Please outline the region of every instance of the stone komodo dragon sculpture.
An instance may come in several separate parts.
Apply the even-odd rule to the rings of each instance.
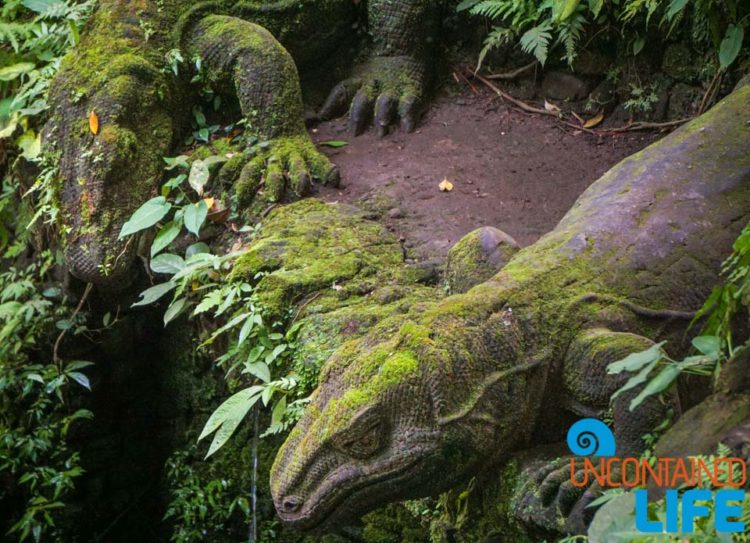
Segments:
[[[313,178],[325,183],[337,182],[336,169],[314,147],[306,131],[297,66],[320,65],[339,48],[350,43],[357,22],[364,17],[372,37],[370,58],[357,75],[335,86],[319,115],[326,118],[343,112],[349,104],[352,129],[359,134],[373,118],[381,134],[398,121],[406,131],[413,129],[422,102],[438,8],[436,0],[369,0],[363,3],[350,0],[134,0],[102,0],[80,43],[66,59],[51,88],[52,119],[46,130],[46,141],[59,151],[62,182],[61,205],[68,267],[81,279],[111,288],[123,282],[136,251],[135,243],[117,240],[120,227],[156,187],[167,155],[176,139],[184,134],[197,93],[188,73],[173,77],[165,57],[177,48],[185,59],[200,56],[208,83],[232,103],[237,102],[250,132],[269,144],[253,156],[249,151],[235,187],[241,199],[250,200],[264,182],[264,197],[276,202],[286,193],[304,194]],[[90,133],[86,118],[92,110],[97,114],[101,129],[96,135]]]
[[[653,345],[651,338],[667,341],[672,355],[679,356],[690,348],[684,330],[717,281],[721,264],[750,215],[750,85],[737,90],[702,117],[613,168],[585,192],[556,228],[535,244],[520,251],[495,277],[465,293],[436,302],[425,309],[385,320],[363,337],[343,344],[326,363],[312,401],[277,456],[271,475],[271,488],[277,511],[284,521],[302,529],[327,531],[388,502],[436,494],[533,443],[562,440],[572,419],[611,412],[619,455],[642,451],[641,435],[663,417],[665,408],[660,401],[647,401],[633,413],[627,407],[636,391],[623,395],[610,407],[610,396],[624,381],[606,373],[607,364]],[[570,519],[567,529],[582,530],[583,506],[591,499],[569,485],[566,465],[564,475],[552,468],[539,472],[541,507],[552,507],[558,517]]]

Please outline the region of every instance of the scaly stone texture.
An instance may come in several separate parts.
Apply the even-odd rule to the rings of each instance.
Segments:
[[[316,150],[305,130],[298,67],[323,64],[340,49],[350,48],[356,23],[364,23],[372,36],[370,60],[357,78],[335,88],[325,110],[331,115],[352,103],[351,120],[360,132],[374,116],[382,129],[400,120],[408,129],[414,126],[428,73],[428,64],[437,25],[437,3],[430,0],[372,0],[361,6],[349,0],[201,1],[101,0],[81,39],[80,44],[67,56],[51,87],[52,118],[45,131],[46,149],[59,153],[63,185],[60,193],[61,225],[67,263],[74,276],[113,289],[126,285],[138,243],[132,239],[117,240],[122,225],[149,196],[155,195],[164,165],[162,159],[186,134],[193,106],[199,103],[199,86],[189,84],[194,56],[202,57],[202,79],[229,104],[237,103],[249,133],[269,142],[263,149],[250,148],[243,156],[244,167],[232,164],[238,195],[246,206],[259,193],[264,201],[273,202],[307,193],[313,180],[335,184],[339,175],[325,156]],[[166,57],[171,50],[180,51],[185,60],[175,77]],[[92,110],[98,115],[100,130],[93,135],[86,120]]]
[[[640,436],[663,418],[665,408],[659,401],[646,402],[633,413],[626,407],[637,390],[621,396],[608,413],[610,396],[623,382],[622,377],[606,375],[606,364],[652,345],[651,339],[669,341],[669,353],[678,357],[688,350],[687,324],[719,279],[720,266],[750,214],[750,86],[738,89],[703,116],[611,169],[584,193],[558,226],[535,244],[520,251],[495,277],[467,292],[382,321],[362,338],[344,343],[324,365],[319,386],[305,414],[289,436],[273,466],[271,488],[277,510],[286,523],[305,530],[328,530],[387,502],[437,494],[533,442],[559,441],[574,416],[608,416],[612,418],[620,454],[637,454],[643,445]],[[585,528],[587,496],[574,495],[563,485],[541,505],[551,510],[552,525],[576,532]]]

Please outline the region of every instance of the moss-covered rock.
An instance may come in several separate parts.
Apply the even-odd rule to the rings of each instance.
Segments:
[[[446,263],[445,278],[451,293],[462,293],[494,276],[512,257],[520,248],[514,239],[500,230],[492,227],[483,227],[469,233],[460,240],[449,250]]]
[[[264,222],[262,232],[236,264],[233,276],[257,281],[256,291],[262,303],[274,317],[289,315],[300,324],[298,333],[299,357],[305,364],[317,367],[343,342],[361,335],[387,316],[406,313],[412,306],[440,297],[438,290],[419,283],[420,271],[404,264],[403,251],[398,241],[379,224],[366,218],[363,212],[352,206],[324,203],[314,199],[309,199],[273,210]]]

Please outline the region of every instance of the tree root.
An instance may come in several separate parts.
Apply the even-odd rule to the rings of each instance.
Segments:
[[[542,115],[556,118],[561,123],[568,127],[594,135],[600,135],[651,130],[660,130],[672,128],[679,126],[693,119],[694,117],[685,118],[677,120],[664,122],[631,122],[626,125],[619,127],[599,129],[595,129],[587,128],[579,124],[573,123],[562,118],[561,114],[531,105],[516,98],[503,91],[487,78],[481,75],[472,73],[471,76],[480,81],[497,95],[527,113]]]

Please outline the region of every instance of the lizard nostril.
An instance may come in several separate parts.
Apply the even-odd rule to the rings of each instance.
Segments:
[[[293,513],[299,510],[303,503],[303,501],[300,497],[292,495],[284,497],[282,501],[282,506],[283,512],[288,513]]]

